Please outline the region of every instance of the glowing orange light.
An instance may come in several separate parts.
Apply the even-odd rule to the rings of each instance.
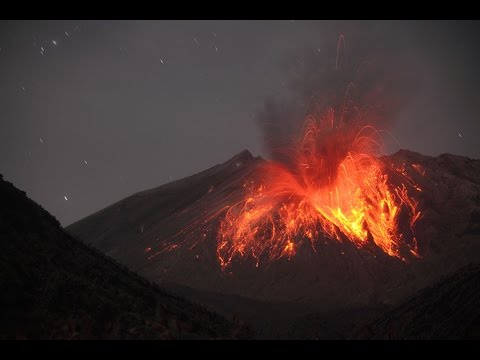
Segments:
[[[250,256],[258,260],[263,256],[272,260],[295,255],[298,243],[306,239],[314,246],[316,241],[325,236],[338,240],[347,239],[359,247],[372,242],[390,256],[400,257],[399,247],[402,240],[398,227],[398,218],[401,208],[409,215],[411,229],[421,215],[416,201],[410,197],[405,184],[391,185],[385,170],[385,165],[377,156],[380,142],[378,132],[371,126],[358,127],[335,123],[334,114],[333,109],[320,119],[309,116],[305,122],[302,136],[295,148],[289,150],[294,166],[289,167],[275,162],[269,162],[261,167],[262,186],[249,181],[244,187],[248,193],[244,199],[228,208],[218,230],[217,256],[223,269],[236,257]],[[420,190],[403,168],[397,170],[414,189]],[[414,256],[418,256],[415,237],[414,246],[410,251]],[[420,172],[421,166],[412,166]]]

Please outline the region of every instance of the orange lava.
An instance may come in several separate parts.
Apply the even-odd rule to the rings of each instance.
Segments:
[[[245,184],[246,195],[243,200],[229,207],[220,224],[218,235],[217,255],[222,268],[226,268],[235,257],[253,257],[259,263],[260,259],[274,260],[284,257],[290,258],[295,254],[300,243],[305,240],[309,241],[314,249],[317,241],[325,236],[340,241],[349,240],[359,247],[372,243],[388,255],[401,258],[400,247],[403,241],[398,219],[401,211],[408,216],[411,230],[420,216],[417,203],[406,190],[413,187],[411,183],[395,185],[389,182],[384,163],[378,158],[381,140],[377,130],[370,126],[358,126],[336,123],[333,109],[319,119],[310,116],[306,119],[301,137],[295,146],[287,151],[293,165],[287,166],[272,161],[262,166],[260,185],[252,181]],[[411,254],[418,256],[416,246],[409,246]],[[414,190],[422,191],[415,184]]]

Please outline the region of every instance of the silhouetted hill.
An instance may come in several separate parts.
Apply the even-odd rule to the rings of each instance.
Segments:
[[[372,324],[365,327],[356,335],[357,338],[372,339],[480,339],[480,265],[470,265],[460,270],[453,275],[420,292],[402,304],[384,314]]]
[[[0,339],[130,339],[241,338],[250,336],[248,329],[239,323],[233,324],[222,317],[188,301],[168,293],[120,265],[108,257],[76,240],[62,230],[58,221],[40,206],[28,198],[24,192],[19,190],[0,176]]]

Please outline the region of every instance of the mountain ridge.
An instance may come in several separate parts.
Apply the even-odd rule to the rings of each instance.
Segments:
[[[175,339],[250,338],[250,333],[240,324],[235,325],[224,318],[176,295],[172,295],[97,250],[74,239],[63,231],[58,221],[39,205],[27,197],[24,191],[19,190],[0,176],[0,269],[0,279],[2,294],[0,301],[0,339]]]

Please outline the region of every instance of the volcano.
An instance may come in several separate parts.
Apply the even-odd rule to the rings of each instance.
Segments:
[[[335,67],[325,66],[322,71],[307,71],[307,76],[293,83],[291,98],[266,101],[263,110],[256,115],[268,159],[253,156],[246,149],[225,162],[200,173],[162,186],[135,194],[67,227],[67,231],[76,238],[89,243],[153,282],[171,287],[225,315],[242,313],[244,319],[254,322],[269,313],[262,321],[267,324],[282,318],[287,322],[311,313],[334,314],[375,313],[398,305],[414,294],[467,265],[480,260],[480,161],[448,154],[432,157],[406,150],[384,156],[384,134],[392,135],[389,125],[412,92],[404,90],[404,72],[391,73],[394,61],[383,67],[364,60],[357,65],[343,63],[344,39],[342,35],[338,42]]]
[[[377,158],[389,178],[394,180],[400,174],[421,190],[415,192],[415,201],[421,214],[414,226],[416,242],[415,254],[410,252],[411,256],[393,256],[372,241],[360,247],[341,233],[336,239],[326,232],[317,233],[313,248],[311,241],[295,241],[295,254],[277,257],[273,262],[252,256],[234,257],[227,267],[223,267],[218,252],[219,237],[218,231],[231,204],[241,202],[249,192],[245,185],[257,178],[260,168],[268,165],[268,161],[243,151],[224,163],[192,176],[132,195],[67,227],[67,231],[75,237],[92,245],[152,281],[162,284],[174,284],[190,291],[211,304],[218,303],[214,296],[231,296],[274,304],[294,304],[307,311],[328,311],[362,307],[395,305],[414,293],[466,265],[480,261],[480,161],[448,154],[432,157],[405,150],[401,150],[394,154]],[[409,222],[399,219],[398,232],[404,239],[413,237]]]

